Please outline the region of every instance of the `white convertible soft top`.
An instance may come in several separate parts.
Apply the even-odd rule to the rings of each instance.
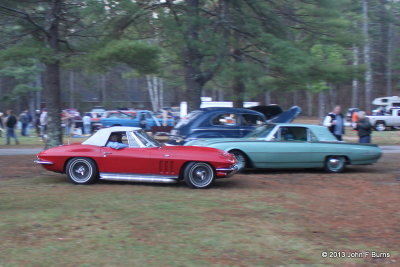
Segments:
[[[138,127],[113,126],[115,127],[104,128],[99,130],[92,136],[82,143],[84,145],[105,146],[109,138],[111,133],[116,132],[122,132],[137,131],[142,129]]]

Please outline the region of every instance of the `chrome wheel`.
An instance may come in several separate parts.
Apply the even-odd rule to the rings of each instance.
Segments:
[[[86,158],[74,158],[69,161],[67,165],[66,172],[69,178],[73,183],[80,184],[88,184],[94,181],[97,177],[97,168],[93,160]]]
[[[185,181],[189,187],[196,188],[205,188],[209,186],[214,182],[215,178],[215,173],[213,169],[209,164],[201,162],[193,162],[189,164],[188,164],[185,169]]]
[[[343,171],[345,167],[346,163],[346,159],[344,157],[338,156],[332,156],[327,158],[325,164],[325,168],[327,172],[338,173]]]

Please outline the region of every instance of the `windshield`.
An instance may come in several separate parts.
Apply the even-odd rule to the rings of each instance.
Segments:
[[[268,125],[262,126],[256,128],[256,129],[245,136],[245,138],[261,139],[265,139],[271,132],[275,127],[275,125],[271,125],[272,124]]]
[[[142,142],[145,147],[159,147],[163,145],[157,141],[153,138],[147,134],[142,130],[141,130],[134,132],[134,133],[138,139]]]
[[[176,128],[178,128],[184,125],[197,118],[202,112],[201,110],[197,110],[190,112],[186,117],[181,119],[177,124],[175,127]]]

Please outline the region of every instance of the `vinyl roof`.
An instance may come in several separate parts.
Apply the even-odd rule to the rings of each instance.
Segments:
[[[115,127],[104,128],[99,130],[93,135],[81,144],[86,145],[105,146],[109,138],[111,133],[116,132],[120,132],[137,131],[142,129],[139,127],[135,127],[117,126],[113,126]]]

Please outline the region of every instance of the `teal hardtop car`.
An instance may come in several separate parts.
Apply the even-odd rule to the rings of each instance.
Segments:
[[[317,125],[285,123],[287,124],[268,124],[257,128],[252,132],[242,138],[214,138],[194,140],[186,143],[187,146],[201,146],[212,147],[224,150],[235,155],[238,161],[239,168],[274,168],[278,169],[285,168],[323,168],[328,172],[341,172],[345,169],[346,165],[363,165],[372,164],[378,161],[382,154],[381,150],[377,145],[371,144],[365,144],[347,143],[338,141],[326,127]]]

